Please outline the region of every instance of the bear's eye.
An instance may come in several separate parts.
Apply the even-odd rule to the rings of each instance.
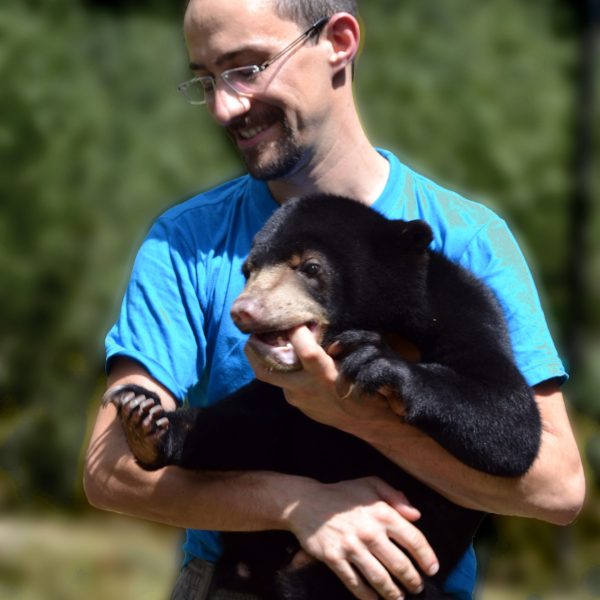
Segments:
[[[308,261],[301,266],[301,271],[307,276],[313,278],[317,276],[321,271],[321,265],[314,261]]]
[[[251,265],[247,262],[249,261],[245,261],[242,266],[242,273],[245,279],[248,280],[251,270]]]

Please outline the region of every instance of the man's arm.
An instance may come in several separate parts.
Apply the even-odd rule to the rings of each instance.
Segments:
[[[557,524],[568,524],[575,518],[581,508],[585,493],[585,484],[581,461],[558,384],[548,382],[535,388],[535,395],[543,421],[542,441],[538,457],[528,472],[519,478],[494,477],[466,466],[421,431],[402,422],[393,411],[385,398],[365,398],[339,393],[338,373],[334,360],[317,345],[311,333],[305,328],[298,328],[290,338],[304,367],[302,371],[284,374],[269,371],[249,353],[249,359],[258,378],[284,388],[288,401],[316,420],[336,427],[364,439],[405,470],[451,500],[463,506],[499,514],[533,517]]]
[[[268,473],[245,474],[197,473],[171,467],[151,472],[145,471],[138,466],[128,447],[114,406],[111,404],[99,411],[87,450],[84,477],[84,486],[89,501],[96,507],[141,517],[177,526],[204,529],[210,524],[216,529],[231,530],[280,528],[284,510],[289,500],[283,492],[273,494],[272,498],[263,498],[260,492],[265,480],[274,485],[276,477],[271,479]],[[124,359],[115,361],[108,380],[108,387],[124,383],[134,383],[156,392],[166,410],[176,409],[176,403],[172,395],[146,372],[138,363]],[[224,493],[231,497],[231,504],[239,503],[241,509],[233,513],[223,511],[217,498]],[[243,479],[245,488],[243,497],[235,499],[236,487],[228,485],[236,479]]]
[[[567,525],[577,516],[583,503],[585,492],[585,483],[581,461],[566,412],[563,396],[556,384],[549,382],[534,388],[535,396],[542,418],[542,439],[539,453],[531,468],[525,475],[515,478],[494,477],[467,467],[443,449],[432,439],[418,430],[395,420],[395,424],[403,431],[399,435],[394,436],[395,427],[390,425],[389,432],[371,425],[362,429],[362,436],[380,451],[417,477],[456,503],[466,507],[498,514],[532,517],[560,525]]]
[[[410,505],[402,493],[392,489],[380,480],[370,478],[327,485],[305,478],[270,472],[197,472],[171,467],[151,472],[141,469],[136,463],[127,445],[113,404],[99,410],[86,457],[84,484],[89,503],[99,508],[144,518],[183,528],[205,529],[225,531],[249,531],[286,528],[295,534],[306,551],[312,556],[327,563],[358,599],[373,600],[377,597],[356,573],[360,571],[383,598],[397,599],[401,593],[388,573],[392,573],[410,590],[417,593],[422,581],[412,562],[418,563],[424,571],[433,573],[437,565],[435,556],[424,537],[411,522],[419,518],[419,512]],[[172,395],[135,362],[127,359],[116,359],[108,379],[108,388],[119,384],[134,383],[156,392],[167,411],[177,406]]]

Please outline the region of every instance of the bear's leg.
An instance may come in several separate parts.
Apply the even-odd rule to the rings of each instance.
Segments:
[[[376,394],[383,386],[397,392],[403,380],[409,373],[409,368],[405,360],[388,346],[381,334],[372,331],[356,330],[347,330],[333,339],[340,346],[336,350],[335,357],[340,363],[340,369],[343,376],[367,394]]]
[[[464,360],[409,363],[389,348],[380,334],[371,331],[349,330],[334,338],[340,349],[335,349],[342,375],[364,392],[372,394],[385,387],[397,395],[402,403],[393,410],[411,424],[425,432],[465,464],[484,472],[502,476],[520,476],[528,470],[538,454],[541,428],[539,413],[531,390],[510,359],[502,352],[495,353],[486,370],[475,368]]]
[[[255,380],[224,399],[208,407],[179,408],[173,411],[164,411],[156,394],[140,386],[134,385],[117,386],[106,393],[103,402],[107,404],[112,402],[117,408],[131,450],[141,466],[150,471],[169,465],[175,465],[190,469],[227,470],[285,470],[289,469],[285,447],[292,422],[300,417],[298,411],[286,403],[281,389]]]

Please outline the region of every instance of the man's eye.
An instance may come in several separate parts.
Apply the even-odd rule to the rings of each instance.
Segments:
[[[213,86],[212,79],[208,77],[206,78],[200,79],[198,82],[199,86],[203,89],[204,92],[212,92],[213,90]]]
[[[256,80],[260,70],[256,65],[246,67],[242,67],[223,72],[222,76],[231,83],[245,85],[253,83]]]
[[[244,80],[249,82],[252,81],[256,78],[259,71],[255,69],[253,67],[251,68],[247,68],[249,69],[239,71],[239,77],[244,79]]]

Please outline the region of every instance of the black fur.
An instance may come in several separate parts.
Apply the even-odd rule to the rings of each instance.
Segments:
[[[431,228],[423,221],[390,221],[357,202],[328,195],[286,202],[257,235],[245,267],[248,272],[286,262],[292,255],[314,250],[322,260],[320,276],[306,285],[306,292],[323,305],[331,323],[322,344],[339,341],[343,349],[340,359],[342,373],[368,393],[385,386],[395,389],[406,405],[406,420],[426,432],[464,463],[493,475],[518,476],[527,471],[537,454],[541,433],[540,418],[532,393],[514,364],[506,327],[498,303],[490,290],[463,269],[428,248],[432,238]],[[168,413],[169,427],[157,446],[158,460],[148,467],[176,464],[190,469],[267,469],[307,476],[327,483],[375,474],[406,494],[423,515],[416,525],[423,531],[441,562],[440,572],[428,581],[421,598],[442,598],[441,585],[469,545],[483,515],[455,505],[397,467],[359,439],[313,421],[286,403],[280,389],[255,381],[208,409],[183,409]],[[319,562],[292,574],[285,568],[297,544],[291,535],[279,532],[257,534],[224,534],[225,553],[216,570],[219,585],[258,592],[265,598],[281,600],[327,600],[352,598],[335,576]],[[386,347],[382,334],[394,332],[413,342],[422,356],[417,364],[406,361]],[[237,574],[238,563],[245,563],[252,576],[246,580]]]

